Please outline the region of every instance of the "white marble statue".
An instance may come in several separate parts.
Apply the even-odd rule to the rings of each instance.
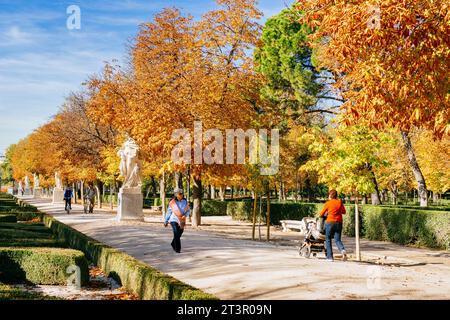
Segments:
[[[142,184],[141,173],[141,162],[139,158],[139,147],[136,143],[132,138],[128,138],[125,142],[122,147],[118,152],[121,159],[120,166],[120,173],[125,179],[123,183],[123,188],[140,188]]]
[[[18,191],[21,192],[23,192],[23,186],[22,181],[19,181],[18,187]]]
[[[58,189],[62,189],[62,183],[60,174],[57,172],[55,172],[55,187]]]
[[[40,184],[39,177],[37,174],[33,174],[34,188],[35,189],[39,188]]]
[[[24,180],[25,182],[25,190],[28,189],[29,189],[30,185],[28,175],[26,175]]]

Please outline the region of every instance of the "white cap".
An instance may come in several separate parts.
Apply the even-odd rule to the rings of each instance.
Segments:
[[[178,194],[179,193],[184,194],[184,193],[183,189],[179,188],[175,188],[174,191],[174,195]]]

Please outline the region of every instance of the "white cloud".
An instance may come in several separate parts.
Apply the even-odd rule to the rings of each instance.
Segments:
[[[32,34],[23,31],[17,26],[10,26],[4,33],[1,40],[0,46],[7,46],[20,45],[29,44],[33,42],[33,38]]]

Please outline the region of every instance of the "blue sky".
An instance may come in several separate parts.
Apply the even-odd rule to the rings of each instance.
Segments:
[[[196,17],[216,6],[214,0],[168,0],[164,1],[154,0],[101,0],[97,1],[33,0],[0,0],[0,155],[11,144],[31,133],[34,129],[48,121],[56,112],[68,94],[79,89],[81,84],[90,74],[99,72],[105,61],[117,60],[122,62],[126,55],[126,46],[136,33],[140,23],[151,20],[154,14],[166,7],[175,6]],[[264,13],[266,18],[277,13],[289,4],[292,0],[259,0],[259,7]],[[70,30],[65,26],[69,15],[65,12],[70,5],[78,5],[81,11],[81,30]]]

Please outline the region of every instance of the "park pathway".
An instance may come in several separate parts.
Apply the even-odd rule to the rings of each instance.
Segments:
[[[307,259],[299,257],[296,247],[298,240],[298,233],[285,233],[286,241],[277,241],[273,243],[257,242],[246,240],[238,235],[244,223],[230,221],[228,217],[206,217],[201,219],[207,226],[195,229],[188,226],[182,239],[182,254],[175,254],[170,246],[172,236],[171,228],[163,228],[160,217],[154,216],[146,222],[116,222],[114,213],[104,210],[95,210],[95,214],[82,214],[82,205],[74,205],[70,215],[66,214],[62,205],[56,206],[51,204],[49,199],[25,199],[30,203],[64,223],[91,237],[123,251],[140,260],[191,285],[218,296],[222,299],[433,299],[450,299],[450,252],[433,250],[410,248],[384,242],[362,241],[363,256],[368,262],[342,261],[328,262],[322,257]],[[352,239],[347,237],[344,241],[351,253]],[[230,236],[226,235],[226,230],[230,230]],[[282,237],[278,231],[276,238]]]

